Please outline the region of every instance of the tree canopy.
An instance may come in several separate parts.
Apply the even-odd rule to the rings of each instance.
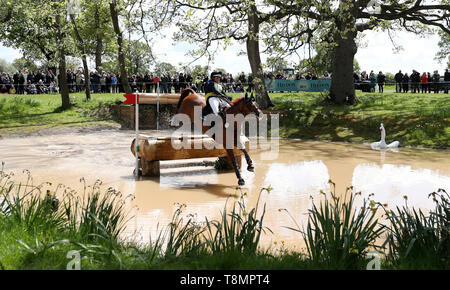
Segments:
[[[281,61],[288,55],[296,54],[306,46],[309,52],[309,58],[299,61],[297,67],[318,73],[332,71],[332,82],[329,100],[335,104],[352,104],[356,102],[353,81],[358,33],[368,30],[404,30],[419,34],[438,33],[441,37],[437,59],[449,61],[450,5],[448,0],[424,1],[420,0],[224,0],[56,0],[0,0],[3,8],[0,12],[0,40],[2,44],[18,49],[23,53],[23,58],[17,61],[17,67],[25,68],[37,63],[58,71],[60,87],[64,87],[66,64],[66,57],[80,58],[87,78],[89,70],[87,63],[88,56],[95,61],[95,70],[113,69],[120,74],[124,90],[130,91],[127,75],[153,69],[158,72],[174,73],[174,67],[159,61],[152,50],[164,27],[169,27],[174,31],[173,40],[192,43],[197,47],[189,52],[192,57],[192,66],[201,56],[210,61],[214,59],[218,48],[226,48],[234,42],[245,44],[245,51],[253,74],[257,100],[263,109],[270,106],[271,102],[265,87],[261,54],[269,56],[265,65],[278,70],[283,66],[292,65]],[[189,69],[198,76],[204,75],[209,68],[209,64],[205,67],[196,67]],[[63,108],[71,106],[68,94],[61,88]]]
[[[340,0],[333,1],[325,0],[301,1],[281,0],[266,0],[270,4],[276,6],[286,13],[293,21],[282,23],[282,31],[277,38],[272,39],[272,44],[278,40],[286,46],[274,45],[278,50],[295,50],[300,35],[300,44],[305,38],[308,43],[314,41],[333,45],[334,58],[332,67],[333,74],[329,100],[333,103],[338,104],[350,103],[354,104],[356,100],[353,82],[353,71],[354,57],[357,51],[356,39],[359,32],[370,30],[381,29],[387,31],[394,29],[402,29],[419,34],[429,32],[434,28],[448,33],[450,29],[450,6],[448,0],[435,1],[409,0]]]

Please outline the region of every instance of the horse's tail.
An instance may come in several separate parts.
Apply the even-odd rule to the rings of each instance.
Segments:
[[[177,105],[177,111],[180,108],[182,103],[185,98],[191,94],[195,93],[193,89],[189,88],[185,89],[184,88],[181,92],[181,95],[179,101]]]

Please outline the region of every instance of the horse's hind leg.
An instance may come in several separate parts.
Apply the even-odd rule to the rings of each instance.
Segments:
[[[245,185],[245,181],[244,180],[241,176],[239,169],[239,168],[237,165],[237,164],[233,149],[227,149],[227,154],[231,161],[237,177],[238,179],[238,185],[241,186]]]
[[[247,168],[248,171],[252,172],[254,171],[254,167],[253,162],[248,153],[246,149],[241,149],[244,154],[245,158],[247,162],[248,167]]]

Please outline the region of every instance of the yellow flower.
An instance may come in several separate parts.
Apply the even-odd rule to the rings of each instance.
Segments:
[[[377,210],[377,208],[371,208],[372,213],[375,214]]]
[[[375,203],[376,205],[375,201],[371,200],[370,203],[370,207],[373,207],[371,208],[375,207]]]
[[[277,241],[274,241],[274,245],[277,245]]]
[[[359,252],[357,249],[353,248],[351,250],[352,255],[353,254],[358,254]]]

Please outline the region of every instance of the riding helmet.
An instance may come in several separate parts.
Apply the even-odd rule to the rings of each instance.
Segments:
[[[217,77],[222,77],[222,73],[219,71],[215,71],[211,73],[211,79],[214,79],[212,78],[219,76]]]

